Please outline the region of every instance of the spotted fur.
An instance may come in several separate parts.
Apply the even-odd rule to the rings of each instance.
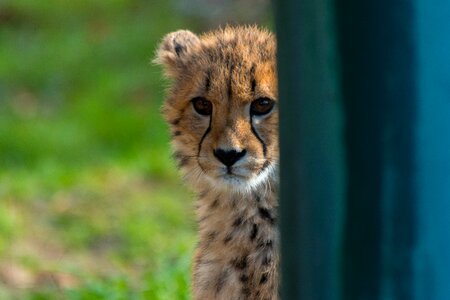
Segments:
[[[175,159],[187,182],[198,192],[197,213],[199,225],[199,242],[193,262],[193,285],[192,290],[194,299],[251,299],[278,300],[278,288],[279,236],[277,228],[278,146],[278,124],[276,62],[276,43],[272,34],[256,27],[228,27],[198,36],[189,31],[182,30],[168,34],[163,40],[157,52],[156,62],[163,65],[167,76],[173,81],[163,108],[164,115],[170,126]],[[213,154],[216,149],[245,149],[245,155],[229,168]],[[264,98],[276,101],[273,109],[265,115],[252,114],[250,108],[254,100]],[[201,115],[194,108],[191,100],[201,96],[212,103],[212,115]]]

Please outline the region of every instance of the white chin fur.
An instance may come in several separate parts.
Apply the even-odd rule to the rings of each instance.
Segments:
[[[251,178],[245,178],[241,176],[225,175],[219,178],[210,176],[208,174],[204,174],[208,182],[213,189],[219,190],[223,190],[228,192],[232,191],[238,193],[248,194],[256,190],[263,184],[272,176],[274,176],[276,172],[275,168],[272,164],[258,175]]]

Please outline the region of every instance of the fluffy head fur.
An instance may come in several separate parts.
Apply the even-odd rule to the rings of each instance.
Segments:
[[[182,30],[167,35],[159,47],[155,61],[164,65],[167,76],[173,80],[172,88],[163,108],[166,119],[171,125],[175,155],[188,180],[195,186],[204,185],[206,180],[214,188],[223,188],[249,192],[273,174],[278,161],[278,142],[277,138],[278,116],[276,103],[270,114],[262,116],[252,115],[250,111],[251,102],[259,98],[267,98],[276,101],[277,97],[276,62],[275,39],[269,32],[252,27],[242,27],[234,28],[228,27],[198,37],[190,31]],[[236,150],[246,150],[246,155],[229,169],[214,156],[215,149]],[[193,108],[192,99],[197,97],[204,98],[212,103],[212,114],[208,116],[201,115]]]

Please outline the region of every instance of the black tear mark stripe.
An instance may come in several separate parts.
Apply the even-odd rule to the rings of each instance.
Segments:
[[[263,150],[263,154],[265,158],[267,154],[267,147],[264,141],[259,135],[256,130],[253,124],[253,115],[250,116],[250,120],[251,130],[252,132],[259,141],[261,143]]]
[[[199,143],[198,151],[197,155],[199,158],[201,150],[202,146],[202,144],[207,135],[211,130],[212,118],[212,113],[210,116],[209,123],[208,127],[202,137]]]

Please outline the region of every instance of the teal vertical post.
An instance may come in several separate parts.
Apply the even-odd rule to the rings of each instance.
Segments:
[[[302,299],[317,300],[335,300],[338,295],[338,252],[339,246],[341,205],[344,193],[343,186],[343,161],[341,116],[335,64],[336,52],[333,29],[333,9],[332,2],[328,0],[280,0],[275,2],[277,27],[280,113],[280,149],[281,153],[280,170],[280,195],[282,271],[282,298],[288,300]]]
[[[335,0],[335,8],[326,0],[280,0],[275,2],[278,40],[280,104],[281,189],[282,299],[405,300],[450,300],[450,38],[450,2],[443,0],[430,1],[422,0]],[[340,77],[337,81],[334,70],[335,49],[332,28],[334,11],[337,25]],[[341,253],[341,268],[336,266],[336,256]],[[344,217],[343,231],[339,230],[341,212]],[[342,102],[342,121],[338,104]]]
[[[417,100],[416,81],[417,68],[416,60],[414,0],[337,0],[337,10],[342,73],[341,81],[346,123],[345,140],[347,159],[347,181],[346,218],[344,227],[343,258],[343,300],[368,300],[385,299],[408,300],[413,299],[414,295],[412,287],[414,283],[413,271],[414,263],[413,253],[417,236],[415,179],[415,129]]]
[[[417,244],[414,250],[415,266],[415,300],[427,299],[434,300],[450,300],[450,148],[450,2],[446,0],[436,0],[432,1],[416,0],[417,27],[417,71],[418,107],[416,130],[415,135],[417,182],[415,190],[417,194]]]
[[[450,2],[443,0],[430,2],[423,0],[337,0],[337,10],[342,72],[341,82],[346,124],[345,135],[348,182],[343,250],[343,299],[354,300],[443,300],[450,299],[450,158],[450,27]]]

